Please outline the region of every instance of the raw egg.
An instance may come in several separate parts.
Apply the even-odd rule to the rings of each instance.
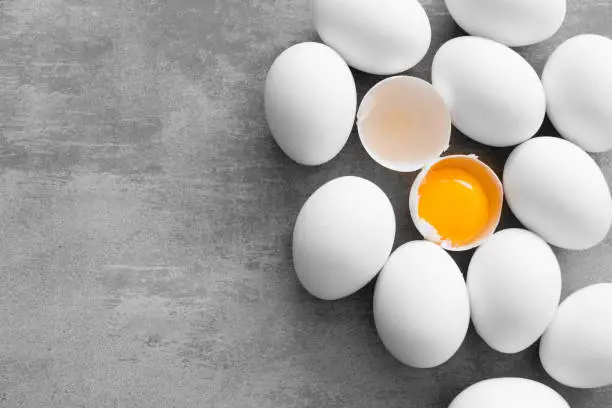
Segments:
[[[418,0],[313,0],[312,4],[315,28],[323,41],[338,52],[350,66],[371,74],[387,75],[396,74],[409,69],[416,65],[427,53],[431,40],[431,27],[427,14]]]
[[[441,46],[435,54],[432,65],[432,84],[445,100],[449,108],[454,126],[465,135],[482,144],[497,147],[505,147],[519,144],[534,136],[541,126],[545,117],[546,109],[546,99],[543,86],[535,70],[520,54],[501,44],[486,38],[465,36],[452,39]]]
[[[337,155],[346,143],[353,128],[357,103],[355,83],[349,68],[340,55],[326,45],[310,42],[295,45],[282,52],[275,60],[268,73],[265,86],[265,113],[273,138],[286,155],[298,163],[311,166],[320,165],[330,160]]]
[[[506,162],[503,175],[504,188],[508,204],[513,213],[526,228],[536,233],[549,243],[565,249],[582,250],[593,247],[605,239],[612,225],[612,196],[605,177],[595,160],[576,145],[563,139],[551,137],[538,137],[522,144],[513,151]]]
[[[451,117],[443,99],[429,83],[419,78],[407,76],[395,76],[384,80],[375,85],[364,97],[357,114],[357,124],[360,139],[365,149],[374,160],[385,167],[397,171],[408,172],[415,171],[434,161],[448,148],[451,134]]]
[[[555,34],[561,26],[565,17],[567,5],[565,0],[511,0],[444,0],[449,12],[459,26],[472,35],[486,37],[511,47],[531,45],[545,40]]]
[[[547,99],[547,112],[552,123],[562,136],[589,152],[603,152],[612,150],[612,81],[612,39],[594,34],[583,34],[572,38],[564,42],[553,52],[545,66],[542,77]]]
[[[477,246],[493,234],[500,220],[503,198],[503,187],[495,172],[475,156],[454,155],[441,158],[431,165],[425,167],[416,179],[410,191],[409,205],[412,218],[417,228],[424,238],[436,243],[449,250],[467,250]]]
[[[555,315],[560,300],[562,281],[560,266],[554,253],[544,240],[531,232],[521,229],[507,229],[496,233],[476,251],[470,262],[467,274],[467,283],[472,311],[472,318],[476,331],[490,347],[503,353],[517,353],[532,345],[543,333]]]
[[[393,252],[380,274],[375,287],[373,305],[374,318],[377,331],[384,345],[393,356],[403,363],[416,368],[431,368],[445,363],[456,353],[464,339],[469,326],[470,310],[468,293],[461,271],[451,256],[439,246],[427,241],[412,241],[401,246]]]
[[[562,396],[552,389],[545,385],[529,379],[521,378],[504,377],[490,379],[478,382],[467,388],[456,397],[451,403],[449,408],[570,408],[569,404],[564,399]]]
[[[578,388],[596,388],[612,385],[612,283],[601,283],[586,287],[575,292],[569,296],[561,303],[555,317],[542,338],[540,345],[540,358],[544,368],[551,377],[566,386]]]
[[[363,287],[375,276],[384,265],[391,252],[395,237],[396,221],[392,205],[384,192],[372,182],[358,177],[349,176],[338,178],[328,182],[315,191],[307,200],[300,211],[296,221],[293,236],[293,263],[299,280],[306,290],[316,297],[326,300],[334,300],[350,295]]]

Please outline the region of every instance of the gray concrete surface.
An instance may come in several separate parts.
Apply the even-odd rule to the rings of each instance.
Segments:
[[[459,391],[478,380],[499,376],[526,376],[552,385],[576,408],[603,408],[612,405],[612,388],[580,392],[556,385],[541,369],[535,348],[511,357],[492,352],[472,331],[454,359],[434,370],[417,370],[400,365],[385,351],[374,330],[371,311],[372,285],[345,300],[330,303],[314,300],[301,289],[292,270],[290,251],[292,224],[302,203],[316,187],[336,176],[354,174],[373,180],[390,195],[399,219],[397,245],[418,236],[408,217],[407,192],[413,176],[388,172],[367,157],[354,134],[338,158],[319,168],[302,168],[286,158],[274,144],[263,117],[262,92],[266,71],[277,54],[292,44],[316,38],[310,27],[308,0],[0,0],[0,407],[215,407],[381,407],[444,408]],[[591,32],[612,36],[612,4],[607,0],[571,0],[566,25],[552,40],[520,50],[539,71],[554,46],[576,33]],[[612,280],[612,236],[600,246],[585,252],[557,251],[563,267],[564,295],[588,284]],[[430,53],[411,73],[427,79],[434,50],[460,31],[447,14],[442,0],[422,1],[432,21],[434,37]],[[479,153],[499,171],[509,150],[484,148],[455,133],[451,151]],[[356,73],[360,96],[380,78]],[[612,153],[595,156],[612,183]],[[456,256],[464,270],[470,254]],[[504,226],[517,225],[507,211]],[[547,123],[541,134],[554,133]]]

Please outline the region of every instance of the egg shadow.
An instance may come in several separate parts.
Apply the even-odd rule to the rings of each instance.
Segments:
[[[540,128],[536,134],[538,136],[544,136],[561,137],[559,133],[554,126],[550,120],[549,116],[547,115],[546,115],[542,124]]]

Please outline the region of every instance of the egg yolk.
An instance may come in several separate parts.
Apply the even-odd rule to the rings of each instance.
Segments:
[[[476,241],[487,227],[490,219],[490,211],[489,198],[485,189],[477,177],[464,169],[457,167],[443,167],[438,169],[434,167],[428,172],[419,188],[419,199],[418,208],[419,216],[432,226],[436,230],[442,241],[449,241],[454,245],[466,245]]]

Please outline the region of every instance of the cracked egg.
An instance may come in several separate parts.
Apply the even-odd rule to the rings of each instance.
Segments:
[[[449,251],[463,251],[477,247],[493,234],[500,221],[503,201],[503,188],[500,180],[493,170],[474,155],[453,155],[440,158],[432,164],[426,166],[416,178],[410,192],[409,204],[411,216],[417,229],[425,239],[436,243]]]

